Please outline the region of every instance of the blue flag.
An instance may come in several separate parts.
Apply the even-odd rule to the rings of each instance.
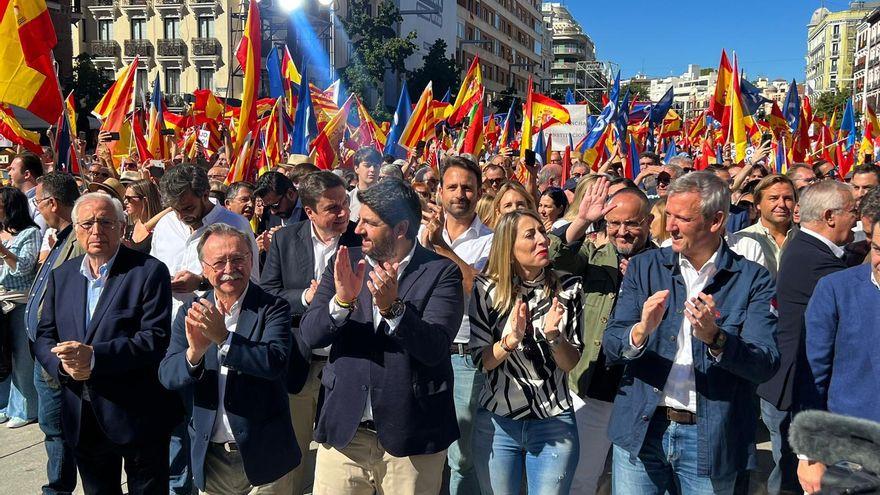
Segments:
[[[391,128],[387,137],[384,154],[390,155],[396,158],[406,158],[407,153],[406,149],[398,145],[399,139],[409,120],[412,112],[412,107],[406,84],[402,84],[401,91],[396,110],[394,114]]]
[[[566,105],[574,105],[576,104],[574,95],[571,89],[570,88],[565,92],[564,103]]]
[[[796,81],[792,80],[784,102],[782,110],[784,118],[788,122],[792,134],[796,134],[798,127],[801,111],[799,94],[798,96]]]
[[[536,155],[540,156],[542,161],[542,165],[546,165],[547,163],[546,157],[547,153],[545,140],[542,128],[536,136],[534,144],[533,149]]]
[[[671,85],[667,91],[660,100],[651,106],[649,117],[649,123],[653,125],[661,124],[672,104],[674,95],[672,86]]]
[[[301,82],[298,94],[298,100],[294,120],[290,152],[292,154],[300,154],[309,155],[308,144],[312,129],[317,129],[317,126],[314,113],[312,106],[309,86],[308,81],[308,65],[304,59],[302,66]]]
[[[618,72],[607,103],[600,114],[591,126],[582,146],[579,151],[582,153],[595,147],[599,140],[616,116],[620,81],[620,72]]]
[[[667,147],[665,151],[665,156],[664,158],[666,163],[668,164],[672,158],[676,156],[678,152],[677,153],[676,143],[674,138],[670,138]]]
[[[448,103],[450,102],[451,94],[451,88],[447,88],[447,90],[445,94],[441,100],[439,100],[443,103]]]
[[[615,124],[618,140],[621,142],[625,141],[627,134],[627,129],[629,117],[629,101],[630,93],[628,88],[618,108]],[[625,156],[627,154],[626,147],[623,147],[622,150]]]
[[[284,92],[283,77],[281,71],[281,57],[277,46],[273,46],[267,57],[266,68],[268,74],[269,92],[271,98],[278,98],[284,96]]]
[[[749,115],[755,116],[757,112],[763,104],[771,102],[770,100],[761,95],[761,90],[756,87],[745,78],[741,78],[740,85],[743,104]]]
[[[856,132],[854,112],[852,104],[852,100],[850,97],[847,102],[841,121],[840,126],[840,131],[848,131],[846,147],[848,151],[852,150],[856,140]]]

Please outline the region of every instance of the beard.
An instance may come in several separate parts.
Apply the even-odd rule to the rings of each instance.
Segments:
[[[395,247],[393,241],[389,238],[383,238],[381,239],[369,239],[373,242],[369,250],[364,250],[364,253],[370,256],[374,260],[378,262],[384,262],[392,259],[395,253]]]

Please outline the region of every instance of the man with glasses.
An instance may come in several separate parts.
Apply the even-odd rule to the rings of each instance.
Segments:
[[[258,180],[253,195],[262,199],[266,209],[271,213],[267,227],[273,232],[279,227],[301,221],[307,218],[298,194],[291,180],[282,173],[273,171],[262,174]]]
[[[578,217],[566,233],[567,240],[551,235],[550,255],[554,267],[583,277],[584,302],[589,311],[584,311],[583,333],[584,351],[577,365],[569,374],[569,385],[573,398],[580,441],[580,457],[572,486],[577,486],[579,492],[592,494],[596,492],[611,444],[606,434],[617,389],[623,373],[623,367],[608,365],[601,349],[602,336],[615,304],[622,280],[630,259],[634,256],[657,247],[650,239],[651,207],[647,197],[639,188],[629,187],[621,189],[608,198],[607,179],[602,178],[589,187],[578,210]],[[588,226],[601,219],[602,211],[607,211],[604,217],[609,242],[600,247],[587,240],[577,246]]]
[[[837,179],[838,168],[834,163],[823,160],[819,160],[813,164],[813,170],[817,178],[821,180],[826,179]]]
[[[156,259],[120,245],[125,222],[121,204],[106,194],[90,193],[79,198],[73,206],[72,221],[77,241],[86,252],[85,256],[70,260],[50,273],[33,349],[41,365],[61,387],[61,416],[64,437],[73,450],[84,493],[119,493],[124,465],[129,493],[164,493],[167,488],[169,435],[172,427],[180,418],[181,405],[158,381],[158,367],[170,340],[171,309],[168,303],[171,291],[168,269]]]
[[[375,148],[369,147],[362,147],[355,152],[353,157],[354,169],[358,179],[358,185],[349,193],[350,201],[351,220],[358,222],[361,203],[358,197],[358,191],[364,191],[378,182],[379,170],[382,163],[382,156]]]
[[[496,194],[499,190],[508,180],[504,168],[500,165],[494,163],[490,163],[484,167],[482,172],[484,180],[483,181],[484,192],[491,192]]]
[[[45,237],[47,226],[46,222],[40,214],[35,201],[37,180],[43,175],[44,171],[41,159],[36,155],[32,153],[23,153],[18,155],[13,159],[8,168],[11,184],[25,194],[29,201],[29,209],[32,217],[40,228],[41,232]]]
[[[100,183],[103,182],[112,176],[112,174],[108,168],[104,166],[99,162],[95,162],[90,165],[88,169],[88,177],[91,182],[96,182]]]
[[[246,181],[240,181],[230,185],[227,191],[226,197],[224,205],[227,209],[242,216],[250,222],[254,215],[255,206],[254,185]]]
[[[250,281],[252,261],[255,255],[250,237],[236,228],[219,222],[207,227],[198,242],[197,251],[204,273],[212,288],[204,297],[187,305],[175,318],[172,330],[172,341],[159,369],[159,378],[168,389],[187,391],[188,408],[193,411],[189,437],[192,446],[191,460],[195,483],[201,493],[292,493],[292,471],[301,458],[290,419],[285,379],[291,343],[289,306],[283,299],[269,294]]]
[[[71,234],[73,229],[71,211],[80,193],[72,175],[53,172],[37,178],[34,200],[37,209],[48,225],[54,232],[54,241],[38,271],[36,278],[30,290],[25,316],[26,329],[31,343],[35,340],[43,302],[47,287],[50,273],[65,262],[85,253],[82,247]],[[72,493],[76,486],[76,467],[72,447],[65,442],[62,432],[61,409],[62,392],[59,383],[36,361],[34,372],[34,381],[38,396],[38,420],[40,428],[45,436],[44,441],[47,457],[47,482],[43,487],[43,493]]]
[[[157,224],[153,234],[151,254],[165,264],[171,274],[172,304],[172,314],[176,315],[181,306],[196,299],[197,291],[206,291],[211,287],[203,273],[203,266],[199,259],[197,247],[200,238],[209,225],[220,223],[228,224],[244,233],[252,242],[253,252],[257,252],[256,244],[249,222],[243,217],[222,207],[216,206],[209,200],[209,181],[204,169],[191,164],[182,164],[169,169],[162,178],[159,187],[163,203],[172,208],[175,214],[167,214]],[[191,489],[191,474],[187,468],[188,458],[186,451],[186,424],[182,424],[173,432],[171,450],[172,460],[170,489],[174,493],[189,493]],[[258,260],[255,255],[251,260],[252,266],[251,273],[256,283],[259,275]]]
[[[816,174],[813,170],[813,168],[806,164],[800,163],[790,165],[788,168],[785,175],[793,182],[796,191],[800,192],[804,188],[817,180]]]

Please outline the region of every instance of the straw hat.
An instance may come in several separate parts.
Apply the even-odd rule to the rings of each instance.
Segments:
[[[87,187],[90,192],[104,192],[117,199],[122,202],[125,195],[126,187],[120,181],[115,178],[109,178],[102,182],[90,182]]]
[[[293,166],[305,163],[314,164],[313,160],[307,155],[299,154],[290,154],[287,160],[287,165]]]

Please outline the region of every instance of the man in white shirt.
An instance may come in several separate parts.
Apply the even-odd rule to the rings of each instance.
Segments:
[[[354,170],[357,175],[358,181],[357,186],[349,192],[350,202],[351,220],[358,222],[361,203],[357,195],[358,191],[363,191],[377,183],[379,174],[379,169],[382,163],[382,156],[375,148],[369,147],[362,147],[355,152],[353,159],[355,166]]]
[[[163,262],[171,273],[172,305],[172,318],[176,317],[179,310],[184,304],[193,301],[197,295],[211,287],[203,274],[203,266],[198,257],[197,245],[206,228],[212,224],[225,223],[243,232],[249,240],[255,253],[257,248],[249,222],[243,217],[213,203],[209,199],[210,188],[206,171],[198,166],[187,164],[180,164],[167,171],[162,178],[159,187],[163,202],[174,210],[175,215],[167,214],[157,223],[152,240],[151,255]],[[188,461],[185,457],[186,425],[182,424],[172,433],[171,452],[171,490],[177,493],[189,493],[191,475],[187,465]],[[259,276],[258,259],[252,256],[251,276],[256,283]]]
[[[475,367],[468,346],[470,335],[470,324],[467,308],[472,290],[474,277],[482,270],[487,261],[493,238],[493,231],[483,224],[475,213],[476,205],[481,195],[482,183],[481,172],[477,164],[465,157],[450,157],[442,163],[439,195],[442,206],[428,205],[431,210],[425,226],[420,233],[420,240],[424,246],[455,262],[463,273],[463,287],[465,298],[465,310],[463,319],[450,350],[452,365],[455,378],[453,388],[457,416],[461,437],[449,447],[448,460],[451,471],[450,478],[450,495],[478,493],[479,488],[471,457],[471,442],[473,419],[478,403],[478,398],[485,382],[485,375]]]
[[[176,316],[172,330],[172,342],[159,370],[160,381],[169,389],[186,390],[192,412],[190,432],[192,466],[196,485],[201,493],[216,494],[239,493],[292,493],[292,470],[301,460],[289,416],[286,381],[287,361],[291,343],[289,305],[282,299],[269,294],[249,281],[254,251],[246,234],[228,225],[220,223],[207,226],[198,243],[198,257],[204,268],[204,275],[213,288],[205,297],[190,303]]]

